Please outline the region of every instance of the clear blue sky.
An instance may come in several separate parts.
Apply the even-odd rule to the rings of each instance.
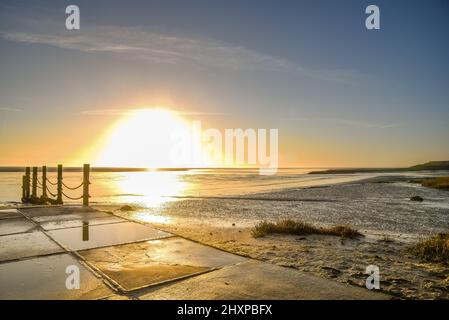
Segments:
[[[26,139],[34,137],[42,143],[42,161],[79,160],[66,150],[81,148],[83,141],[99,136],[113,117],[109,111],[159,104],[187,113],[200,114],[207,125],[222,128],[280,128],[281,165],[366,166],[387,166],[408,165],[429,160],[447,160],[449,154],[449,1],[420,1],[242,1],[15,1],[0,2],[0,146],[4,151],[0,156],[0,165],[13,165],[20,162]],[[65,6],[76,3],[81,9],[81,30],[65,31]],[[365,7],[370,4],[378,5],[381,12],[381,30],[368,31],[365,27]],[[62,142],[60,138],[69,129],[81,138]],[[43,145],[55,134],[59,136],[54,146]],[[100,114],[102,109],[104,116],[92,116],[92,110]]]

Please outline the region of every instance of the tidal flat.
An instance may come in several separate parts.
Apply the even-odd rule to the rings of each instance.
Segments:
[[[293,268],[343,283],[364,287],[367,276],[365,267],[376,264],[380,270],[380,291],[402,299],[449,299],[449,266],[444,263],[426,262],[409,250],[422,239],[449,230],[449,193],[444,190],[428,188],[410,181],[409,177],[401,176],[376,177],[358,181],[318,187],[294,188],[227,198],[198,198],[172,202],[158,208],[138,208],[130,212],[120,212],[116,207],[108,208],[129,218],[148,222],[160,229],[234,253],[279,265]],[[270,234],[256,238],[252,234],[253,226],[262,221],[278,221],[282,219],[295,219],[325,227],[337,224],[347,225],[364,235],[351,240],[336,236],[315,234],[303,235]],[[410,198],[417,195],[423,198],[422,202],[411,201]]]

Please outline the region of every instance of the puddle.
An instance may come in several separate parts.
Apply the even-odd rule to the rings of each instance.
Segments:
[[[0,264],[0,299],[40,300],[51,299],[97,299],[109,296],[114,293],[107,286],[74,258],[67,254],[57,254],[59,255],[29,259],[21,261],[11,262]],[[67,266],[75,266],[79,268],[80,280],[80,289],[74,290],[68,290],[66,287],[66,281],[67,277],[66,270]]]
[[[109,214],[87,207],[77,206],[59,206],[55,207],[47,206],[46,207],[28,208],[21,208],[20,212],[36,221],[50,221],[53,219],[59,219],[62,217],[69,215],[75,215],[80,217],[87,216],[95,217],[110,216]]]
[[[38,223],[55,222],[60,222],[74,220],[88,220],[100,218],[111,218],[115,216],[106,213],[100,212],[85,212],[83,213],[62,213],[59,215],[49,215],[39,216],[33,215],[35,216],[29,216],[32,220]]]
[[[24,218],[12,218],[10,219],[0,220],[0,235],[5,235],[17,233],[22,233],[31,231],[36,227],[35,224]]]
[[[62,252],[63,250],[55,242],[49,239],[46,235],[39,231],[34,232],[0,236],[0,261],[4,261],[41,255]]]
[[[169,238],[167,239],[157,240],[89,250],[80,252],[83,257],[119,284],[127,291],[133,290],[152,285],[165,281],[172,280],[204,272],[211,269],[235,264],[247,260],[241,257],[179,238]]]
[[[79,250],[95,248],[127,243],[146,240],[155,239],[171,236],[171,234],[146,226],[132,222],[126,222],[92,226],[87,222],[80,228],[61,229],[48,231],[48,233],[51,237],[71,250]]]
[[[0,220],[4,219],[15,218],[19,218],[23,216],[15,209],[6,209],[4,210],[0,210]]]
[[[77,217],[72,220],[65,220],[61,221],[57,220],[53,221],[43,222],[39,223],[44,230],[51,230],[69,228],[79,227],[83,227],[87,223],[90,225],[88,226],[107,224],[125,222],[127,222],[127,220],[118,217],[112,216],[108,216],[104,217],[97,218],[93,217],[86,217],[81,219]]]

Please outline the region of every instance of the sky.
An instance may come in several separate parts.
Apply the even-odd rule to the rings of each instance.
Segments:
[[[184,122],[201,121],[204,128],[254,128],[279,129],[279,166],[332,167],[384,167],[407,166],[432,160],[449,160],[449,40],[449,2],[442,0],[420,1],[377,0],[311,1],[228,0],[224,1],[33,1],[8,0],[0,2],[0,166],[55,164],[79,165],[86,162],[98,164],[98,157],[131,110],[158,106],[174,111]],[[66,5],[79,5],[81,21],[80,30],[65,30]],[[375,3],[380,9],[380,30],[367,30],[365,7]],[[160,139],[141,131],[142,142],[135,138],[128,143],[136,149],[144,141]],[[130,163],[113,163],[125,166]]]

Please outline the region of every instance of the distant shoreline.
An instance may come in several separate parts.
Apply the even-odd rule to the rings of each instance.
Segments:
[[[157,171],[188,171],[194,168],[158,168],[154,169],[146,168],[138,168],[116,167],[91,167],[90,171],[93,172],[134,172]],[[0,167],[0,172],[25,172],[25,167]],[[83,172],[83,167],[63,167],[63,172]],[[57,167],[47,167],[47,172],[57,172]],[[38,171],[41,172],[41,167],[38,167]]]
[[[404,168],[353,168],[331,169],[319,171],[312,171],[308,174],[341,174],[364,173],[380,173],[399,172],[422,171],[432,171],[449,170],[449,161],[431,161],[426,163]]]
[[[282,167],[277,169],[300,169],[307,170],[318,169],[307,174],[340,174],[363,173],[382,173],[397,172],[420,171],[430,171],[449,170],[449,161],[431,161],[426,163],[417,165],[411,167],[389,168],[335,168],[305,167]],[[257,170],[257,167],[237,167],[233,168],[229,167],[197,167],[175,168],[153,168],[119,167],[91,167],[91,172],[134,172],[157,171],[178,171],[201,170]],[[27,166],[0,166],[0,172],[24,172],[26,167]],[[83,167],[76,167],[68,166],[63,168],[63,171],[68,172],[83,172]],[[57,167],[47,167],[48,172],[57,172]],[[38,167],[38,171],[41,171],[41,167]]]
[[[449,170],[449,168],[427,169],[421,169],[399,168],[352,168],[350,169],[331,169],[319,171],[312,171],[308,173],[311,174],[341,174],[364,173],[384,173],[397,172],[430,171],[434,171]]]

